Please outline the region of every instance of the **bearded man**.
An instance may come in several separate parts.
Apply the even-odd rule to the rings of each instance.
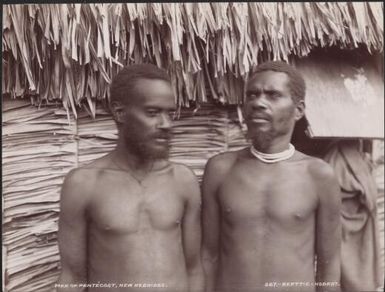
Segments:
[[[168,158],[172,126],[172,114],[175,109],[175,99],[168,75],[164,70],[149,64],[130,65],[120,71],[113,80],[111,87],[111,98],[110,107],[118,129],[118,139],[116,148],[109,154],[89,164],[71,171],[65,179],[61,192],[59,227],[59,244],[62,268],[58,286],[60,291],[200,291],[203,287],[203,273],[200,260],[201,229],[200,224],[200,192],[197,180],[193,172],[183,165],[169,162]]]
[[[206,165],[203,181],[203,264],[206,275],[206,291],[235,291],[240,292],[253,291],[257,292],[266,291],[338,291],[340,278],[340,203],[339,186],[331,168],[327,163],[299,152],[290,143],[295,124],[304,114],[305,81],[295,68],[283,62],[268,62],[259,65],[247,83],[244,104],[244,113],[248,134],[252,145],[239,151],[223,153],[211,158]]]

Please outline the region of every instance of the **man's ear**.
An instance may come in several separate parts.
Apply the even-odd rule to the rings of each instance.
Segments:
[[[300,100],[296,105],[295,114],[295,121],[297,121],[301,119],[305,114],[305,104],[304,100]]]
[[[125,111],[125,107],[123,103],[118,101],[115,101],[111,103],[110,108],[112,114],[114,118],[117,123],[123,123],[125,116],[126,112]]]

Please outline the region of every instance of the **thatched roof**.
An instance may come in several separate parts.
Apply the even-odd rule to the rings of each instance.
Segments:
[[[76,105],[84,103],[94,115],[96,100],[108,98],[108,84],[121,67],[129,63],[151,62],[169,70],[176,90],[179,104],[188,106],[191,99],[202,103],[210,96],[222,102],[237,103],[241,97],[239,93],[243,79],[253,66],[266,59],[279,59],[288,60],[290,56],[306,56],[313,48],[333,46],[350,49],[363,45],[371,52],[383,50],[383,4],[378,2],[260,3],[150,3],[110,4],[36,4],[3,6],[3,92],[15,97],[32,96],[34,101],[61,100],[66,109],[72,108],[76,116]]]

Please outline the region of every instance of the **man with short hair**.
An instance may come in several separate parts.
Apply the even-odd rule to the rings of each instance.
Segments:
[[[246,85],[246,94],[244,104],[244,114],[251,146],[241,150],[219,154],[208,161],[203,178],[203,264],[206,275],[206,291],[235,291],[239,292],[254,291],[338,291],[340,278],[340,202],[339,187],[330,166],[321,160],[298,152],[290,142],[295,123],[304,115],[305,82],[301,75],[291,66],[283,62],[268,62],[258,66]]]
[[[200,243],[201,239],[200,216],[200,194],[199,185],[193,172],[183,165],[169,162],[168,158],[172,125],[170,116],[175,109],[175,100],[169,77],[164,70],[150,64],[130,65],[121,70],[113,80],[111,87],[111,110],[118,129],[118,139],[116,149],[105,156],[70,172],[64,182],[61,195],[61,209],[59,223],[59,242],[62,270],[58,284],[76,286],[73,290],[67,288],[59,291],[81,291],[85,287],[86,291],[201,291],[203,287],[203,273],[200,260]]]

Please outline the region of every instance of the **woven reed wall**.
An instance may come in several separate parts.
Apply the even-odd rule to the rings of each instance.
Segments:
[[[3,106],[3,248],[5,247],[3,263],[5,270],[6,290],[11,291],[48,291],[48,286],[55,282],[58,274],[58,264],[59,258],[57,244],[57,223],[59,208],[59,191],[65,174],[76,164],[77,147],[75,138],[76,128],[74,121],[69,126],[66,116],[59,113],[55,113],[55,109],[48,109],[36,110],[36,108],[17,103],[9,107],[5,101]]]
[[[107,113],[98,112],[96,120],[92,120],[87,114],[81,114],[78,121],[68,117],[63,110],[51,107],[39,109],[30,106],[25,102],[19,100],[3,102],[3,256],[3,272],[5,276],[5,290],[15,292],[50,291],[57,278],[60,267],[57,243],[57,223],[59,208],[59,194],[61,184],[66,173],[71,169],[103,155],[115,146],[116,132],[114,123]],[[190,110],[183,110],[180,119],[176,121],[174,129],[175,135],[172,142],[171,159],[189,165],[200,179],[207,159],[217,153],[228,150],[234,150],[244,146],[246,142],[237,121],[236,110],[209,106],[205,106],[194,113]],[[375,169],[375,174],[379,187],[379,202],[381,234],[383,240],[384,201],[383,196],[384,185],[383,176],[383,143],[377,143],[374,152],[378,165]]]

